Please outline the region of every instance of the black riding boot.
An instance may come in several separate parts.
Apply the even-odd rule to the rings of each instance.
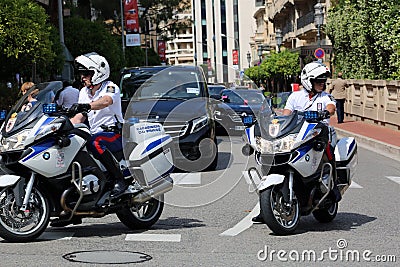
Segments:
[[[111,197],[117,197],[119,196],[126,190],[127,186],[124,179],[123,175],[114,157],[110,151],[106,149],[102,155],[101,156],[101,161],[102,163],[106,168],[109,173],[110,177],[114,179],[115,183],[114,187],[110,194]]]

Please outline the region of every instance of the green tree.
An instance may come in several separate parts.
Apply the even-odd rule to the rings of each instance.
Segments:
[[[14,81],[15,74],[19,73],[26,79],[32,79],[32,70],[36,70],[36,75],[44,79],[62,70],[62,61],[55,51],[60,51],[61,47],[58,36],[55,30],[51,25],[47,23],[48,19],[44,9],[35,2],[28,0],[2,0],[0,3],[0,58],[1,62],[0,73],[0,80],[4,81],[12,79]]]
[[[335,57],[333,61],[336,71],[342,71],[346,77],[350,78],[367,79],[396,79],[400,78],[400,14],[400,4],[398,0],[378,1],[380,0],[342,0],[337,2],[329,11],[327,20],[326,31],[333,45]]]
[[[123,60],[122,49],[120,43],[120,39],[108,32],[102,22],[92,21],[77,17],[73,17],[64,20],[64,27],[65,43],[72,55],[74,57],[91,52],[95,52],[105,57],[109,63],[111,71],[111,79],[116,80],[119,76],[119,70],[124,66]]]
[[[260,66],[255,66],[250,68],[245,71],[245,74],[259,85],[260,81],[266,81],[268,82],[270,89],[273,83],[274,90],[284,90],[289,88],[289,84],[292,80],[292,76],[297,76],[300,72],[299,54],[291,52],[288,50],[283,50],[282,52],[278,53],[271,51],[271,54],[263,60]]]

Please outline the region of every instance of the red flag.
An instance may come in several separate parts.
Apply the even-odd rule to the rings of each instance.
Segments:
[[[127,33],[139,33],[139,22],[138,11],[137,0],[124,0],[124,9],[125,21],[126,29]]]
[[[158,40],[158,53],[160,58],[162,62],[165,62],[166,60],[166,51],[165,53],[166,47],[166,42],[162,40]]]
[[[234,49],[236,50],[232,50],[233,64],[234,65],[238,65],[239,60],[238,55],[238,50]]]

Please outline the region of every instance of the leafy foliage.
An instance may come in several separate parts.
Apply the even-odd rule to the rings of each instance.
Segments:
[[[374,0],[340,0],[334,7],[329,10],[326,31],[333,44],[335,56],[334,63],[337,72],[341,70],[346,78],[369,79],[400,79],[400,73],[400,4],[398,0],[390,0],[386,1]]]
[[[61,46],[59,42],[59,36],[51,25],[47,23],[48,18],[44,9],[34,2],[29,0],[2,0],[0,3],[0,58],[2,63],[0,69],[0,80],[10,80],[16,73],[20,73],[26,80],[32,78],[32,71],[35,67],[39,77],[48,77],[52,73],[61,70],[63,64],[56,52],[61,51]]]
[[[288,50],[284,50],[279,53],[272,51],[270,55],[263,60],[260,66],[251,67],[245,70],[245,74],[251,79],[257,83],[260,81],[270,80],[277,81],[288,80],[292,77],[289,76],[295,76],[300,73],[299,54],[291,52]]]

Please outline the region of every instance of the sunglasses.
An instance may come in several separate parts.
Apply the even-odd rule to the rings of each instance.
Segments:
[[[95,71],[89,70],[80,70],[79,73],[81,76],[93,76],[94,72]]]
[[[312,82],[317,83],[326,83],[327,82],[327,78],[317,78],[312,80],[314,81]]]

